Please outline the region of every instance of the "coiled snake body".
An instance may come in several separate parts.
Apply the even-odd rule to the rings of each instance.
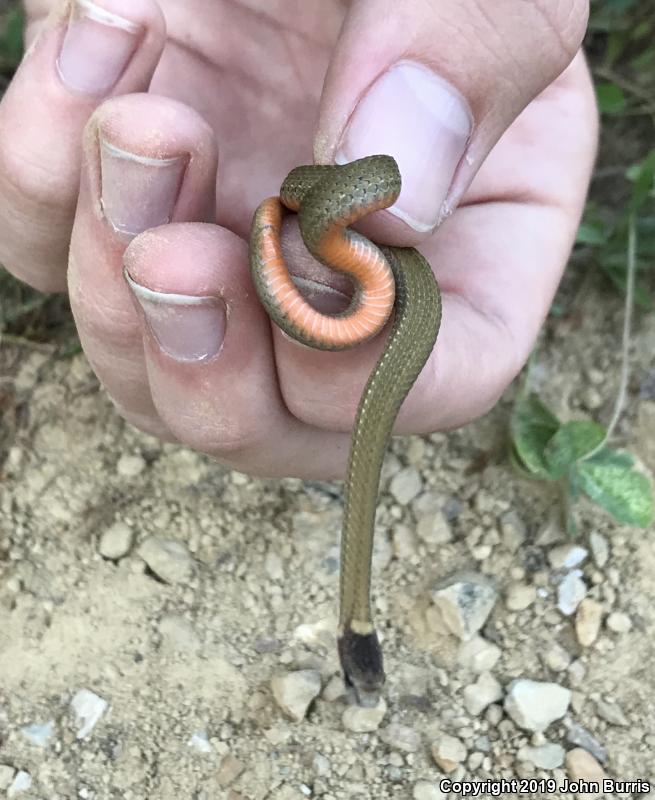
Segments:
[[[384,678],[382,656],[370,609],[370,575],[376,505],[382,462],[398,411],[434,347],[441,319],[441,301],[438,287],[428,262],[413,248],[377,246],[348,226],[369,213],[393,205],[402,186],[397,163],[388,155],[366,157],[342,166],[300,166],[285,178],[278,197],[266,199],[254,214],[250,243],[251,272],[260,299],[271,319],[291,337],[314,348],[336,350],[354,346],[376,335],[394,311],[394,320],[383,351],[364,388],[354,424],[345,490],[341,549],[339,653],[346,682],[354,688],[360,705],[376,704]],[[284,208],[298,212],[300,231],[307,248],[317,260],[352,277],[356,290],[350,305],[344,312],[333,316],[320,313],[303,298],[290,277],[282,256],[280,234]]]

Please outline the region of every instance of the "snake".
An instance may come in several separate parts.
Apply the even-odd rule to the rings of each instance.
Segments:
[[[249,247],[251,276],[260,301],[272,321],[291,338],[307,346],[323,350],[344,350],[376,337],[393,317],[383,350],[364,387],[353,426],[344,492],[341,538],[338,651],[345,684],[352,689],[360,706],[376,706],[385,680],[382,651],[371,611],[371,570],[376,508],[383,460],[399,410],[435,345],[441,320],[441,293],[430,265],[414,247],[378,246],[350,226],[365,216],[393,205],[401,191],[401,176],[395,159],[388,155],[372,155],[343,165],[302,165],[292,170],[281,185],[279,195],[262,201],[253,216]],[[317,311],[302,295],[287,267],[281,245],[281,229],[285,215],[296,212],[302,240],[311,255],[321,263],[350,277],[355,289],[349,306],[337,315]]]

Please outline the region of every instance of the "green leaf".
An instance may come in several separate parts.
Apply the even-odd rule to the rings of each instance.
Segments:
[[[608,447],[605,447],[601,449],[589,459],[585,459],[586,463],[605,465],[612,465],[626,468],[630,468],[634,466],[634,459],[630,453],[623,451],[618,451]]]
[[[607,236],[604,230],[599,224],[587,223],[583,222],[579,226],[576,237],[576,243],[585,245],[594,246],[604,245],[607,240]]]
[[[549,441],[559,428],[560,424],[557,418],[541,401],[535,393],[520,395],[515,404],[510,422],[510,431],[516,455],[520,461],[528,471],[543,478],[551,479],[547,464],[544,458],[544,451]]]
[[[575,463],[585,455],[595,449],[605,439],[606,431],[602,426],[592,421],[572,421],[562,425],[551,438],[544,450],[544,458],[550,475],[556,478],[564,476]]]
[[[596,463],[592,460],[579,462],[577,469],[581,489],[594,501],[621,522],[646,528],[652,523],[654,514],[652,488],[646,476],[624,465],[607,463]]]
[[[603,114],[617,114],[624,110],[627,101],[622,89],[614,83],[598,83],[596,86],[596,93],[599,110]]]

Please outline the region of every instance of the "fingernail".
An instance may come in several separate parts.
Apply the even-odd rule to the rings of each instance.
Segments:
[[[398,163],[402,179],[402,190],[396,203],[388,210],[403,220],[413,229],[422,232],[430,231],[437,225],[456,169],[465,152],[473,121],[468,104],[456,89],[424,66],[414,62],[401,61],[379,78],[360,101],[353,114],[338,148],[336,162],[345,163],[368,155],[391,154]]]
[[[68,25],[57,64],[60,76],[66,85],[73,89],[87,94],[101,96],[110,91],[120,78],[135,50],[142,30],[141,26],[88,0],[75,0],[72,4]]]
[[[131,236],[136,235],[150,228],[165,224],[171,220],[188,160],[186,155],[162,159],[143,156],[126,151],[106,141],[100,136],[101,187],[101,204],[105,217],[117,232]]]
[[[161,349],[175,360],[182,362],[194,362],[207,360],[219,353],[224,340],[227,317],[225,304],[220,298],[212,296],[195,296],[158,292],[137,283],[125,269],[124,275],[133,294],[143,312],[149,328]]]

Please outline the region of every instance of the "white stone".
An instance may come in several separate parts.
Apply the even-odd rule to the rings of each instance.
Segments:
[[[299,722],[304,718],[311,703],[320,694],[321,688],[320,672],[313,670],[299,670],[297,671],[275,676],[271,681],[271,686],[274,698],[284,713],[295,722]]]
[[[498,661],[501,655],[501,651],[499,647],[478,635],[475,635],[467,641],[462,642],[459,648],[457,658],[458,662],[462,667],[467,668],[476,673],[480,673],[492,670]]]
[[[126,454],[121,456],[117,464],[117,473],[123,477],[135,477],[145,470],[147,465],[144,459],[139,455],[132,455]]]
[[[40,724],[36,723],[25,726],[20,729],[23,736],[27,741],[36,746],[42,748],[46,747],[53,736],[55,731],[55,723],[51,720],[46,723]]]
[[[451,542],[453,537],[451,527],[445,516],[441,511],[421,516],[417,524],[417,534],[419,538],[427,544],[437,545]]]
[[[214,751],[205,731],[198,731],[193,733],[187,743],[188,746],[202,753],[208,754]]]
[[[15,768],[9,765],[5,764],[0,764],[0,790],[4,790],[9,787],[13,779],[16,772]]]
[[[442,791],[437,784],[426,781],[419,781],[414,785],[413,792],[413,800],[446,800],[448,794]]]
[[[585,583],[582,579],[582,572],[579,570],[572,570],[563,578],[558,587],[558,599],[557,606],[561,613],[566,616],[570,616],[574,614],[580,603],[586,597],[587,588]]]
[[[506,594],[505,603],[508,609],[514,611],[519,611],[527,609],[536,599],[536,587],[532,585],[519,582],[514,582],[507,587]]]
[[[122,521],[117,521],[102,533],[99,543],[99,553],[105,558],[112,560],[117,560],[128,554],[132,546],[134,535],[133,530]]]
[[[16,774],[7,791],[7,797],[11,798],[22,792],[26,791],[32,786],[32,777],[28,772],[21,770],[16,773]]]
[[[588,551],[584,548],[578,545],[572,544],[562,544],[550,549],[548,556],[549,562],[554,569],[569,570],[580,565],[588,556]]]
[[[475,683],[465,687],[463,691],[464,704],[468,713],[474,716],[478,716],[490,705],[502,699],[503,695],[503,691],[499,682],[488,672],[482,672]]]
[[[422,488],[422,481],[420,473],[416,467],[411,466],[402,469],[394,475],[390,483],[389,490],[392,495],[398,504],[403,506],[409,504],[420,492]]]
[[[483,626],[492,610],[497,598],[497,592],[491,581],[484,576],[476,574],[461,574],[452,577],[435,588],[432,593],[432,599],[434,604],[439,610],[447,628],[460,639],[465,641],[471,639]]]
[[[82,739],[88,736],[104,714],[108,707],[108,702],[88,689],[81,689],[72,698],[70,705],[75,715],[78,728],[76,735],[76,739]]]
[[[521,760],[529,761],[536,767],[540,769],[551,770],[559,768],[563,765],[565,756],[565,750],[561,745],[554,743],[548,743],[534,747],[523,747],[519,752],[519,756]]]
[[[171,584],[184,583],[189,581],[193,573],[193,560],[185,544],[177,540],[152,536],[145,540],[140,547],[138,552],[149,568],[163,581]]]
[[[386,702],[381,697],[377,705],[373,707],[365,707],[357,705],[348,706],[345,710],[342,716],[343,727],[350,731],[357,733],[373,732],[377,730],[385,715],[387,710]]]
[[[563,671],[567,669],[571,662],[571,655],[560,645],[556,643],[547,651],[544,657],[544,661],[547,667],[557,672]]]
[[[590,532],[589,541],[594,561],[597,566],[602,569],[606,564],[609,558],[609,545],[607,539],[602,535],[596,532]]]
[[[600,630],[602,619],[602,606],[596,601],[590,598],[584,598],[578,607],[575,620],[575,626],[576,634],[579,644],[584,647],[590,647],[596,639]]]
[[[571,698],[571,691],[557,684],[549,682],[540,682],[527,679],[516,679],[509,685],[504,705],[505,710],[518,726],[524,729],[532,731],[543,731],[554,721],[562,718],[567,712]]]
[[[450,773],[456,770],[460,764],[466,760],[467,756],[467,748],[459,738],[446,734],[442,734],[432,745],[431,750],[434,761],[444,773]]]
[[[285,572],[284,563],[280,555],[273,550],[269,550],[265,557],[264,568],[269,578],[274,581],[281,581],[284,577]]]
[[[630,631],[632,627],[632,622],[630,618],[627,614],[620,612],[612,612],[607,618],[606,623],[608,628],[615,633],[626,633]]]

